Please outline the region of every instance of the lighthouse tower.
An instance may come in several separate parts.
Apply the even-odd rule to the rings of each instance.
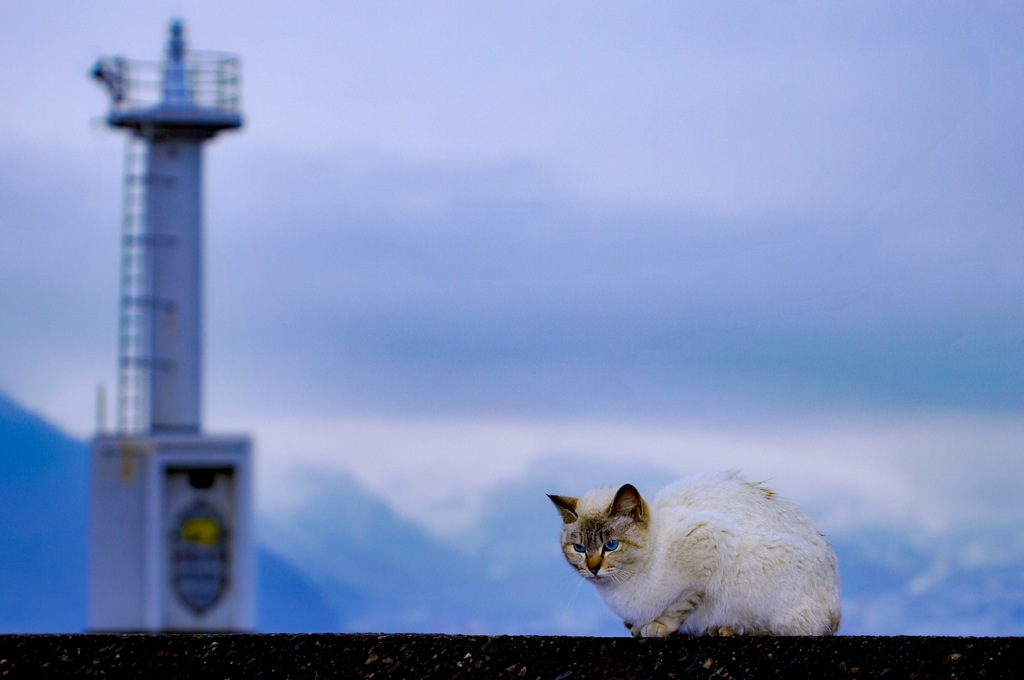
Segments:
[[[91,73],[107,87],[111,100],[108,125],[128,131],[121,250],[117,422],[114,432],[98,432],[92,448],[90,523],[89,629],[95,631],[242,631],[253,627],[254,568],[251,529],[251,443],[248,437],[206,434],[201,421],[202,333],[202,154],[204,145],[221,132],[240,128],[238,59],[228,54],[188,51],[182,23],[172,22],[164,60],[154,62],[130,61],[120,57],[101,59]]]

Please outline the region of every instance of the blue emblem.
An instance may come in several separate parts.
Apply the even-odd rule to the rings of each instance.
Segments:
[[[230,570],[228,544],[228,530],[221,516],[213,506],[199,499],[179,513],[171,534],[171,579],[174,592],[183,604],[198,614],[204,613],[219,602],[227,588]]]

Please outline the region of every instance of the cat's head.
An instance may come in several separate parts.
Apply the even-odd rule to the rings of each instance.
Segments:
[[[563,518],[562,547],[567,560],[584,578],[598,580],[609,579],[617,581],[633,574],[644,561],[649,533],[650,515],[648,506],[634,486],[627,484],[616,489],[612,487],[593,490],[579,498],[553,495],[548,495]]]

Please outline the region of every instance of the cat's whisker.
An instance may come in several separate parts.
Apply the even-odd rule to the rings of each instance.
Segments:
[[[584,584],[584,580],[577,580],[574,587],[571,592],[571,599],[570,606],[574,605]]]
[[[564,577],[573,580],[573,585],[568,589],[565,604],[565,609],[571,611],[574,607],[579,593],[584,583],[584,580],[579,578],[574,578],[573,572],[565,572]]]

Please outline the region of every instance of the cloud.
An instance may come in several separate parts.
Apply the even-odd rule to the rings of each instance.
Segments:
[[[941,407],[1013,410],[1022,402],[1024,318],[1016,301],[1024,288],[1004,255],[1013,238],[1004,224],[988,227],[962,223],[939,226],[958,243],[927,239],[920,224],[875,216],[804,213],[741,219],[587,201],[571,192],[552,170],[528,162],[474,166],[416,165],[381,157],[321,157],[270,164],[276,170],[249,174],[246,218],[216,237],[214,247],[230,255],[213,281],[224,286],[214,299],[235,325],[221,340],[243,346],[268,380],[293,397],[295,408],[388,412],[567,413],[674,414],[706,395],[813,410],[822,404],[861,409]],[[237,350],[215,345],[211,352],[230,361]]]
[[[1021,277],[1013,253],[1020,252],[1020,166],[1007,151],[1020,136],[1016,44],[1006,26],[1020,20],[1017,12],[946,5],[926,14],[878,5],[828,9],[800,3],[747,14],[690,6],[622,12],[614,8],[534,7],[547,21],[524,21],[521,8],[430,8],[393,18],[374,8],[336,7],[295,14],[257,5],[238,13],[189,4],[184,8],[192,44],[242,53],[247,128],[212,144],[207,159],[208,401],[214,418],[262,395],[285,394],[293,409],[375,412],[676,414],[710,399],[843,408],[942,407],[1011,410],[1021,403]],[[115,136],[94,126],[104,99],[84,73],[99,54],[158,55],[168,20],[159,7],[127,13],[91,7],[104,21],[76,22],[75,10],[31,13],[7,42],[30,41],[55,81],[41,90],[17,68],[7,74],[3,138],[20,140],[0,179],[6,201],[0,223],[32,225],[9,233],[10,271],[18,282],[4,303],[15,311],[5,351],[27,357],[33,347],[58,347],[68,360],[46,382],[68,375],[66,386],[37,390],[23,372],[1,378],[85,433],[91,384],[112,368],[116,267],[116,240],[120,152]],[[77,310],[42,335],[31,335],[40,310]],[[74,224],[90,237],[50,243],[40,236]]]
[[[639,473],[648,483],[641,491],[652,493],[672,479],[705,470],[740,469],[750,478],[768,480],[769,485],[806,507],[828,533],[876,525],[934,532],[976,526],[1011,526],[1024,510],[1013,482],[1022,473],[1018,452],[1023,426],[1013,418],[971,417],[937,412],[869,420],[760,422],[738,419],[716,428],[699,418],[670,425],[593,420],[429,419],[324,417],[287,418],[270,414],[260,419],[258,493],[266,513],[303,505],[311,471],[345,471],[389,503],[399,515],[442,534],[471,524],[493,488],[543,465],[549,478],[559,478],[563,493],[581,492],[598,483],[623,483]]]
[[[0,385],[24,403],[55,417],[61,424],[74,423],[76,433],[92,425],[94,395],[99,377],[111,371],[115,364],[118,240],[118,175],[110,165],[96,164],[82,149],[63,150],[12,140],[5,144],[5,162],[0,163],[0,239],[3,245],[0,257],[0,353],[8,359],[0,363]]]

